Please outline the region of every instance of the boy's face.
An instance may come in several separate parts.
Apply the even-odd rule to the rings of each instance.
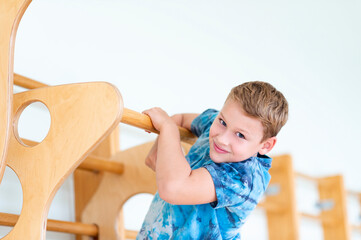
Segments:
[[[226,162],[237,162],[245,160],[255,155],[259,152],[261,154],[265,154],[271,150],[276,141],[275,137],[270,138],[262,142],[261,141],[263,137],[263,128],[262,124],[258,119],[250,117],[245,113],[239,103],[232,99],[228,99],[219,114],[214,121],[210,129],[209,141],[210,147],[210,156],[213,161],[217,163]]]

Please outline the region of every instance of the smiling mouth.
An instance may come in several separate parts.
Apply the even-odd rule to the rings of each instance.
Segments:
[[[219,153],[224,154],[229,152],[221,148],[214,142],[213,141],[214,148],[217,153]]]

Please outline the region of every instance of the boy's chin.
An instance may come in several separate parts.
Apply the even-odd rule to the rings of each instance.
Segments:
[[[227,158],[225,158],[216,153],[210,152],[210,157],[212,161],[216,163],[220,163],[227,162]]]

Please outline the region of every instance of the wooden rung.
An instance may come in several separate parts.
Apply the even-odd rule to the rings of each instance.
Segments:
[[[83,235],[95,237],[98,235],[98,229],[96,225],[92,224],[86,224],[78,222],[70,222],[64,221],[47,219],[47,230],[50,231],[61,232],[66,233]],[[7,226],[15,226],[16,223],[19,217],[19,215],[4,213],[0,213],[0,225]]]
[[[319,180],[319,178],[307,175],[308,174],[304,174],[299,172],[295,172],[295,176],[296,176],[303,179],[315,182],[318,182]]]
[[[72,222],[47,219],[47,230],[50,231],[66,233],[89,236],[94,237],[98,236],[98,227],[94,224],[86,224],[78,222]],[[5,213],[0,213],[0,225],[5,226],[14,227],[20,215]],[[131,239],[135,239],[139,231],[129,230],[125,230],[126,238]]]
[[[21,87],[28,89],[34,89],[42,87],[46,87],[47,85],[45,84],[31,79],[18,74],[14,73],[14,84]]]
[[[121,122],[126,124],[140,128],[154,133],[159,134],[159,131],[155,129],[151,121],[150,117],[144,114],[125,108],[124,107]],[[196,140],[196,136],[193,133],[186,129],[182,127],[178,127],[182,141],[193,145]]]
[[[126,124],[140,128],[155,133],[160,133],[154,127],[149,116],[126,108],[124,108],[122,117],[121,122]],[[48,85],[20,75],[18,74],[14,74],[14,83],[15,85],[29,89],[34,89],[36,88],[48,86]],[[187,129],[179,127],[180,135],[182,141],[193,145],[196,140],[196,136],[191,132]]]
[[[361,225],[352,225],[350,226],[352,231],[353,230],[361,231]]]
[[[299,212],[299,216],[302,217],[315,220],[320,221],[322,221],[322,217],[320,215],[316,215],[302,212]]]
[[[261,208],[267,211],[269,211],[273,213],[280,213],[286,210],[284,206],[280,206],[279,204],[268,201],[262,201],[257,204],[257,207]]]
[[[122,163],[111,161],[107,159],[94,156],[90,155],[77,167],[80,169],[91,171],[104,171],[113,173],[118,174],[122,174],[124,170],[124,166]],[[34,146],[38,144],[38,142],[33,141],[26,139],[21,139],[22,142],[29,146]]]
[[[359,198],[361,201],[361,193],[359,192],[348,190],[347,193],[347,195],[349,195],[353,197]]]
[[[104,171],[113,173],[118,174],[122,174],[124,170],[124,166],[123,164],[118,162],[110,161],[109,160],[94,156],[88,156],[79,166],[78,168],[81,169],[93,171]]]
[[[315,220],[321,223],[326,224],[334,224],[336,221],[333,219],[324,218],[320,215],[311,214],[302,212],[300,212],[297,214],[301,217],[309,219]]]

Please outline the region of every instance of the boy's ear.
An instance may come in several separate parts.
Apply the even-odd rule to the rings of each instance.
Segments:
[[[264,155],[271,151],[275,144],[276,144],[277,140],[277,138],[275,137],[271,137],[267,139],[262,143],[262,146],[260,150],[259,151],[260,154],[263,155]]]

